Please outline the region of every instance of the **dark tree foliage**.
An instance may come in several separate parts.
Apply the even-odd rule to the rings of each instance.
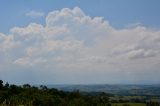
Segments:
[[[38,86],[40,87],[32,86],[29,84],[25,84],[21,86],[18,86],[13,84],[9,84],[8,82],[4,84],[2,80],[0,80],[0,106],[110,106],[114,105],[111,103],[124,103],[124,105],[122,106],[129,106],[128,102],[135,103],[146,103],[146,106],[160,106],[160,102],[154,102],[152,101],[148,102],[144,101],[147,99],[138,99],[139,98],[133,99],[127,100],[127,101],[122,98],[115,100],[110,100],[110,97],[113,97],[113,94],[112,96],[104,92],[93,92],[89,93],[85,92],[80,92],[77,90],[71,92],[63,91],[53,88],[47,88],[47,86],[42,85]],[[150,97],[147,97],[147,98],[148,101]]]
[[[7,88],[9,87],[9,83],[7,81],[6,84],[5,83],[4,87]]]
[[[2,105],[3,106],[111,106],[111,104],[109,102],[109,95],[103,92],[96,95],[87,95],[83,94],[78,91],[68,92],[61,91],[57,89],[53,88],[50,89],[43,85],[42,85],[39,87],[32,86],[28,84],[25,84],[21,86],[13,85],[14,84],[10,85],[7,81],[7,83],[3,85],[3,81],[1,79],[0,82],[0,106]]]
[[[0,81],[0,89],[2,89],[3,85],[3,81],[1,79]]]
[[[154,102],[150,101],[146,103],[146,106],[160,106],[160,102]]]

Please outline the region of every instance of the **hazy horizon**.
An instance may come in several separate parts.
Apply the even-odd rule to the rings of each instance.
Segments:
[[[160,11],[159,0],[142,0],[140,1],[136,0],[132,1],[126,0],[117,1],[105,0],[54,0],[36,1],[16,0],[12,1],[8,0],[2,0],[0,3],[0,15],[1,13],[0,24],[0,80],[11,83],[19,84],[23,84],[27,83],[32,84],[160,84],[160,20]]]

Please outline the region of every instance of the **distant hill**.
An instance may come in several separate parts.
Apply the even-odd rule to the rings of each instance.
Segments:
[[[70,91],[79,90],[81,92],[105,92],[118,95],[155,95],[160,96],[160,85],[111,85],[103,84],[105,85],[101,84],[103,85],[47,85],[48,88],[55,88],[66,91]]]

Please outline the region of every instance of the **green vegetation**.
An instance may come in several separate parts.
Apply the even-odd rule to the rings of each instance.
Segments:
[[[39,87],[32,86],[28,84],[24,84],[23,86],[11,85],[10,86],[7,82],[4,86],[2,80],[0,80],[0,106],[110,106],[108,93],[107,94],[103,92],[96,95],[88,95],[82,94],[78,91],[68,92],[60,91],[56,89],[53,88],[49,89],[45,86],[42,85]]]
[[[21,86],[14,85],[9,83],[3,84],[3,82],[4,81],[0,80],[0,106],[160,106],[159,97],[160,96],[146,96],[142,95],[138,96],[129,96],[113,95],[102,92],[80,92],[77,90],[71,92],[59,90],[54,88],[50,88],[50,89],[45,86],[42,85],[38,87],[32,86],[28,84],[25,84]]]
[[[112,106],[146,106],[146,104],[144,103],[113,103]]]

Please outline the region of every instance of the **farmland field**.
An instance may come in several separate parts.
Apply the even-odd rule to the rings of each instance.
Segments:
[[[146,104],[144,103],[112,103],[112,106],[146,106]],[[129,105],[124,105],[127,104]]]

